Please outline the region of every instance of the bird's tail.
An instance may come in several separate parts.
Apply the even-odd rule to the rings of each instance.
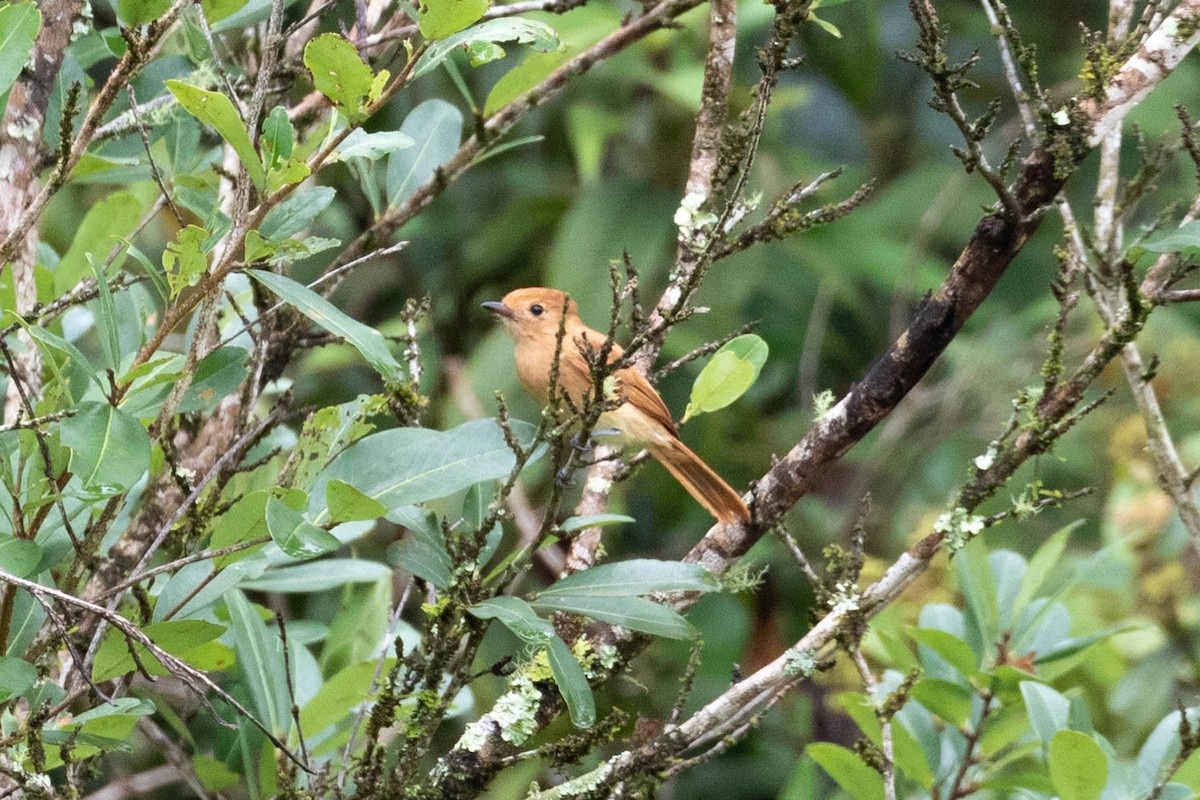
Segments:
[[[750,514],[740,495],[730,486],[698,456],[678,439],[673,438],[667,442],[649,444],[649,451],[689,493],[699,503],[721,523],[744,522],[750,520]]]

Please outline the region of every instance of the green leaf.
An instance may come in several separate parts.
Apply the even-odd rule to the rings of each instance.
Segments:
[[[80,479],[85,487],[113,487],[123,490],[132,487],[150,467],[151,441],[146,429],[132,416],[105,403],[97,402],[84,402],[79,405],[77,413],[61,422],[60,426],[62,441],[72,452],[70,468]]]
[[[472,66],[477,66],[505,55],[504,50],[495,43],[515,41],[524,44],[530,44],[536,51],[547,52],[555,49],[558,45],[557,34],[551,27],[542,22],[520,17],[509,17],[488,20],[468,29],[455,33],[433,44],[418,61],[413,73],[414,78],[424,74],[435,68],[457,48],[464,47],[473,53]]]
[[[352,158],[356,158],[373,161],[397,151],[404,150],[414,146],[415,142],[410,136],[401,131],[382,131],[369,133],[358,127],[342,141],[335,151],[337,160],[345,161]]]
[[[1039,737],[1044,745],[1048,745],[1056,733],[1068,727],[1070,704],[1066,698],[1052,688],[1034,681],[1023,681],[1019,685],[1029,719],[1034,731]]]
[[[384,338],[378,331],[351,318],[315,292],[285,276],[259,270],[249,270],[248,274],[298,310],[323,329],[334,335],[344,339],[358,350],[363,357],[386,380],[399,380],[402,376],[403,369],[391,353]]]
[[[310,189],[292,194],[282,203],[271,210],[264,219],[258,230],[264,238],[279,242],[307,229],[311,224],[332,202],[336,195],[334,188],[323,186],[317,186]]]
[[[306,737],[312,738],[331,726],[337,725],[359,706],[371,698],[371,688],[379,666],[375,660],[350,665],[339,671],[321,685],[320,689],[302,708],[300,714],[300,725]],[[383,664],[384,675],[394,664],[396,659],[386,659]]]
[[[765,341],[752,333],[734,338],[719,349],[705,366],[693,384],[690,399],[682,421],[686,421],[696,414],[712,412],[725,407],[737,400],[756,380],[768,356],[768,347]]]
[[[552,595],[540,597],[532,602],[535,608],[551,611],[564,611],[619,625],[628,629],[666,638],[686,640],[695,638],[696,631],[681,615],[667,607],[640,597]]]
[[[567,644],[558,635],[552,635],[547,644],[547,655],[554,680],[568,708],[572,722],[577,728],[588,729],[594,725],[596,717],[595,701],[586,675]]]
[[[183,108],[202,122],[210,126],[229,143],[245,167],[253,183],[260,191],[265,188],[266,180],[265,171],[238,112],[230,99],[222,93],[210,91],[175,80],[167,80],[165,84]]]
[[[950,633],[932,628],[908,628],[907,633],[920,644],[928,647],[944,659],[956,670],[966,677],[974,675],[978,670],[978,658],[969,644]]]
[[[127,25],[131,27],[151,22],[164,14],[170,8],[171,0],[119,0],[118,5],[119,16]]]
[[[288,686],[281,639],[275,631],[269,630],[253,604],[248,601],[239,589],[231,589],[224,596],[230,619],[232,638],[242,677],[251,699],[250,707],[263,724],[278,735],[284,735],[290,726]]]
[[[334,479],[345,481],[391,510],[443,497],[466,489],[478,482],[506,477],[516,464],[499,426],[494,419],[477,419],[445,432],[419,428],[398,428],[366,436],[341,453],[315,482],[309,510],[315,523],[322,523],[328,515],[316,501],[324,496],[323,482]],[[514,421],[513,430],[521,437],[528,438],[532,431],[532,426]]]
[[[338,549],[341,545],[340,541],[330,533],[306,521],[300,513],[290,508],[274,497],[269,497],[266,504],[265,517],[268,531],[272,539],[286,555],[298,559],[309,559]]]
[[[189,225],[178,232],[175,241],[168,244],[162,255],[162,263],[170,289],[170,298],[174,299],[187,287],[195,285],[207,270],[207,261],[204,245],[209,236],[208,231],[196,225]]]
[[[948,681],[927,678],[923,678],[913,688],[913,697],[939,718],[960,728],[966,724],[971,710],[972,694],[962,686]]]
[[[388,549],[388,561],[443,590],[450,586],[453,563],[446,549],[438,525],[436,516],[426,510],[414,507],[406,507],[392,510],[388,515],[389,520],[409,529],[409,535],[392,543]]]
[[[196,755],[192,757],[193,770],[203,787],[211,792],[218,793],[239,785],[243,782],[243,777],[238,773],[232,770],[221,761],[207,756]]]
[[[564,532],[572,532],[589,528],[605,527],[636,522],[635,518],[625,515],[608,513],[569,517],[559,524],[559,529]]]
[[[568,575],[541,592],[537,598],[542,599],[563,595],[586,597],[629,597],[661,592],[688,591],[706,592],[720,588],[716,578],[699,564],[643,559],[633,559],[624,561],[600,565]]]
[[[35,4],[30,2],[22,2],[12,4],[0,9],[0,96],[5,94],[16,80],[29,57],[41,27],[41,15]]]
[[[87,257],[97,286],[97,297],[89,306],[93,311],[96,326],[105,356],[105,366],[114,370],[120,367],[123,355],[120,340],[113,297],[108,281],[107,269],[89,253]]]
[[[286,162],[290,159],[294,146],[294,132],[284,107],[280,106],[275,106],[263,121],[260,143],[263,151],[263,158],[268,170],[273,169]]]
[[[272,494],[267,490],[258,490],[241,497],[223,514],[217,518],[209,544],[211,549],[219,550],[242,542],[269,536],[265,515],[267,501]],[[223,567],[245,558],[263,547],[254,547],[216,558],[215,564],[218,568]],[[303,492],[293,489],[301,501],[299,509],[307,499]],[[285,504],[292,506],[285,498]]]
[[[23,693],[33,686],[38,676],[37,667],[21,659],[9,656],[0,656],[0,703],[6,702],[10,699]],[[4,18],[0,16],[0,22]]]
[[[259,577],[241,582],[240,586],[248,590],[268,592],[300,594],[320,592],[355,583],[371,583],[391,575],[391,569],[385,564],[364,559],[330,558],[314,562],[300,564],[273,569],[266,572]]]
[[[485,117],[489,117],[516,99],[523,96],[539,84],[555,70],[578,52],[578,48],[563,45],[549,52],[530,52],[521,63],[503,76],[493,87],[486,99],[483,112]]]
[[[489,0],[427,0],[419,6],[418,25],[421,34],[427,39],[433,40],[440,39],[462,30],[479,20],[490,6]]]
[[[444,100],[432,99],[418,104],[406,117],[400,128],[400,133],[413,141],[414,145],[393,153],[389,156],[386,180],[386,195],[392,208],[399,205],[432,179],[437,169],[447,163],[459,149],[463,124],[463,112]]]
[[[141,629],[154,643],[169,654],[188,660],[187,654],[223,634],[226,628],[200,619],[185,619],[158,623],[145,626]],[[137,667],[130,651],[130,643],[120,631],[110,628],[105,635],[97,651],[93,665],[92,679],[97,682],[103,682],[134,671]],[[169,672],[144,645],[133,643],[132,647],[144,669],[151,675],[163,675]]]
[[[393,573],[387,568],[375,583],[353,583],[343,585],[337,611],[331,620],[319,662],[322,675],[332,675],[349,665],[375,657],[380,644],[387,634],[391,613]]]
[[[836,38],[841,39],[842,35],[841,31],[834,24],[819,18],[814,14],[810,12],[809,16],[809,20],[817,25],[823,30]]]
[[[207,21],[211,26],[235,13],[247,5],[247,0],[202,0],[201,4]]]
[[[1152,241],[1141,244],[1142,249],[1157,253],[1172,253],[1200,249],[1200,220],[1194,220],[1180,226],[1174,230]]]
[[[538,617],[529,604],[518,598],[510,596],[498,596],[484,601],[468,609],[469,613],[480,619],[497,619],[525,643],[537,646],[545,645],[555,636],[553,626],[548,622]]]
[[[353,45],[334,32],[315,37],[304,48],[304,62],[312,74],[314,86],[331,101],[352,121],[362,117],[363,106],[371,92],[374,74],[369,66],[364,63]]]
[[[340,480],[334,479],[325,484],[326,500],[331,520],[335,522],[361,521],[377,519],[387,514],[388,509],[374,499],[367,496],[353,486]]]
[[[72,231],[71,246],[54,269],[55,292],[65,293],[75,288],[80,281],[91,272],[88,259],[89,254],[99,259],[106,259],[114,245],[130,236],[150,206],[152,200],[148,198],[148,193],[133,189],[111,193],[90,207],[83,219]],[[112,267],[119,267],[119,259]]]
[[[378,395],[360,395],[355,399],[339,405],[327,407],[314,412],[305,422],[295,449],[295,470],[291,478],[293,485],[309,487],[314,476],[324,469],[335,455],[352,443],[374,430],[375,426],[370,419],[386,412],[386,399]]]
[[[1087,734],[1073,730],[1059,730],[1050,741],[1048,748],[1048,764],[1051,780],[1061,800],[1097,800],[1105,787],[1108,775],[1107,757],[1101,747]]]
[[[884,796],[884,787],[881,775],[863,762],[854,752],[835,744],[818,742],[807,746],[805,752],[845,791],[855,800],[877,800]]]
[[[8,538],[0,541],[0,568],[20,578],[28,577],[36,571],[43,557],[42,549],[35,541],[24,539]]]
[[[1037,595],[1038,591],[1053,572],[1063,553],[1071,533],[1082,525],[1083,520],[1078,520],[1059,529],[1042,544],[1029,562],[1013,607],[1013,616],[1015,620],[1020,613]]]

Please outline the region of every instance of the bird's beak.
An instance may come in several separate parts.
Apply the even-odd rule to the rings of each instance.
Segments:
[[[481,306],[498,315],[510,321],[515,318],[514,312],[506,305],[503,302],[495,301],[482,302]]]

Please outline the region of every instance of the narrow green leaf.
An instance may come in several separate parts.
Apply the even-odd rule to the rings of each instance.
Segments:
[[[259,270],[249,270],[248,274],[298,310],[323,329],[345,340],[357,349],[364,358],[386,380],[397,380],[401,378],[403,370],[388,348],[386,341],[378,331],[351,318],[315,292],[287,277],[273,273]]]
[[[414,78],[424,74],[435,68],[459,47],[466,47],[471,54],[472,67],[505,56],[505,51],[496,43],[513,41],[524,44],[530,44],[535,51],[548,52],[558,47],[557,34],[551,27],[542,22],[520,17],[508,17],[488,20],[465,30],[453,34],[433,44],[420,59],[412,74]]]
[[[1152,241],[1141,244],[1142,249],[1156,253],[1172,253],[1200,249],[1200,220],[1194,220],[1184,224]]]
[[[605,527],[636,522],[635,518],[625,515],[608,513],[569,517],[559,524],[559,529],[564,532],[571,532],[596,527]]]
[[[708,413],[726,407],[738,399],[756,381],[768,355],[768,347],[765,341],[753,334],[746,334],[735,338],[720,348],[707,363],[693,384],[690,398],[683,421],[699,413]]]
[[[1098,800],[1107,782],[1108,764],[1103,749],[1087,734],[1073,730],[1059,730],[1048,744],[1048,764],[1051,780],[1061,800]]]
[[[358,127],[335,149],[336,158],[343,161],[353,158],[357,158],[372,161],[395,152],[413,147],[416,143],[410,136],[401,131],[382,131],[369,133]]]
[[[598,597],[629,597],[661,592],[688,591],[706,592],[720,588],[716,578],[699,564],[643,559],[633,559],[624,561],[600,565],[568,575],[541,592],[538,597],[542,599],[563,595]]]
[[[265,515],[268,530],[272,539],[286,555],[298,559],[309,559],[338,549],[341,545],[340,541],[330,533],[306,521],[300,513],[290,508],[274,497],[269,497],[266,504]]]
[[[284,735],[290,726],[290,721],[286,674],[281,639],[274,631],[269,630],[253,604],[248,601],[240,590],[234,589],[226,592],[225,599],[231,623],[231,631],[240,670],[251,699],[250,707],[262,723],[278,735]]]
[[[835,744],[818,742],[807,746],[804,751],[845,791],[855,800],[877,800],[884,796],[884,787],[881,775],[863,762],[854,752]]]
[[[681,615],[667,607],[640,597],[552,595],[540,597],[532,602],[535,608],[551,611],[564,611],[619,625],[628,629],[666,638],[686,640],[695,638],[696,631]]]
[[[572,722],[577,728],[588,729],[594,725],[596,717],[595,701],[586,675],[567,644],[558,635],[552,635],[547,643],[547,656],[555,682],[568,708]]]
[[[364,63],[353,45],[334,32],[315,37],[304,48],[304,62],[312,74],[314,86],[331,101],[348,117],[354,121],[360,118],[363,105],[371,92],[374,74],[369,66]]]
[[[97,299],[89,305],[93,310],[96,326],[99,333],[106,360],[105,366],[114,370],[118,369],[122,362],[122,352],[113,297],[108,281],[107,269],[89,253],[87,258],[97,285]]]
[[[394,152],[389,156],[386,180],[386,194],[389,204],[394,207],[404,202],[419,188],[430,181],[438,168],[448,162],[459,149],[463,124],[463,113],[445,100],[431,99],[419,104],[407,115],[400,129],[400,133],[414,142],[413,146]]]
[[[335,522],[342,522],[378,519],[388,513],[388,509],[374,499],[367,496],[353,486],[340,480],[332,479],[326,485],[326,499],[331,520]]]
[[[489,7],[489,0],[426,0],[420,4],[418,12],[418,26],[422,36],[430,40],[441,39],[466,28],[480,19]]]
[[[554,635],[554,630],[550,623],[538,617],[530,605],[521,599],[510,596],[499,596],[484,601],[468,609],[470,613],[480,619],[497,619],[519,638],[529,644],[539,646],[547,644]]]
[[[150,466],[151,441],[146,429],[132,416],[105,403],[85,402],[79,405],[77,414],[60,422],[62,442],[73,451],[69,467],[80,479],[86,487],[113,487],[123,490],[129,488],[140,479]]]
[[[248,590],[281,593],[302,594],[320,592],[350,584],[374,582],[391,575],[391,569],[383,563],[361,559],[328,558],[317,561],[272,569],[255,578],[243,581],[239,585]]]
[[[519,65],[508,72],[495,84],[485,100],[483,113],[485,117],[490,116],[538,85],[555,70],[578,52],[578,48],[562,45],[549,52],[530,52]]]
[[[33,2],[21,2],[12,4],[0,9],[0,95],[6,94],[16,79],[27,61],[41,27],[41,14]]]
[[[220,136],[228,142],[238,156],[256,187],[261,191],[266,185],[265,171],[238,112],[230,99],[220,92],[210,91],[175,80],[166,80],[165,85],[186,111],[214,129]]]

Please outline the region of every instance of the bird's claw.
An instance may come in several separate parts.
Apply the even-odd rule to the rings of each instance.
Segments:
[[[574,470],[568,467],[564,467],[556,472],[555,479],[557,485],[561,488],[566,488],[572,484],[574,475]]]

